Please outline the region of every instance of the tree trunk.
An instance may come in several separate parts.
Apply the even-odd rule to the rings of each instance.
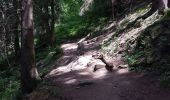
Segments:
[[[54,46],[55,40],[55,34],[54,30],[55,26],[55,8],[54,10],[55,5],[54,0],[51,0],[51,5],[50,3],[51,9],[51,17],[50,30],[50,34],[49,32],[50,36],[49,34],[49,40],[50,46]]]
[[[159,0],[159,10],[164,10],[168,9],[168,0]]]
[[[39,79],[39,77],[36,66],[35,65],[35,59],[34,42],[34,37],[33,30],[34,32],[33,21],[33,7],[32,0],[22,0],[22,10],[23,8],[22,17],[22,28],[21,45],[21,88],[23,93],[29,93],[33,91],[33,89],[37,86],[37,82]]]
[[[17,0],[13,0],[14,9],[15,9],[16,18],[14,26],[14,36],[15,40],[14,38],[14,43],[15,57],[16,63],[18,63],[19,53],[20,49],[19,42],[19,23],[20,25],[19,20],[19,16],[18,12],[19,6],[19,1]]]
[[[20,53],[18,52],[20,52],[19,39],[19,35],[18,31],[15,30],[14,34],[15,36],[14,44],[15,54],[15,59],[17,64],[19,60],[20,55],[19,57]],[[16,22],[16,26],[18,25]],[[17,28],[18,28],[19,27],[17,27]]]
[[[115,16],[115,4],[116,0],[111,0],[112,4],[112,17],[114,20]]]

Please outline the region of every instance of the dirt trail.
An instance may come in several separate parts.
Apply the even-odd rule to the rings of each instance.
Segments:
[[[63,44],[61,47],[64,53],[62,57],[59,58],[55,65],[55,69],[54,69],[45,77],[45,81],[46,87],[43,83],[43,86],[38,86],[41,88],[33,92],[30,100],[170,100],[170,88],[164,88],[160,87],[159,82],[157,76],[146,73],[128,72],[128,68],[120,69],[116,69],[112,72],[108,72],[105,68],[105,64],[100,60],[94,59],[92,56],[93,52],[100,50],[100,45],[102,44],[103,40],[107,39],[107,40],[111,38],[113,34],[109,34],[115,32],[115,23],[111,23],[106,29],[103,35],[90,39],[86,37],[77,42]],[[134,29],[127,29],[125,24],[125,29],[127,30],[126,34],[122,32],[121,36],[110,44],[108,51],[113,51],[112,48],[118,41],[121,44],[129,44],[124,40],[136,39],[140,35],[139,33],[144,30],[155,22],[159,20],[160,16],[156,17],[156,13],[152,16],[147,18],[145,21],[139,22],[139,26]],[[124,19],[117,24],[121,25],[128,20],[132,22],[136,20],[139,17],[145,15],[147,9],[138,14],[135,13]],[[94,70],[97,65],[100,69]]]
[[[99,60],[97,60],[92,57],[92,53],[97,50],[98,50],[100,45],[104,39],[109,37],[109,35],[103,36],[103,35],[93,39],[84,41],[78,47],[77,43],[70,43],[64,44],[61,46],[64,52],[64,55],[59,59],[57,63],[56,68],[49,73],[46,78],[48,80],[52,80],[52,81],[51,85],[58,87],[61,97],[51,97],[47,99],[50,100],[170,100],[170,91],[169,89],[161,88],[158,83],[158,81],[155,76],[150,75],[143,73],[135,73],[129,72],[127,68],[123,69],[116,69],[112,72],[109,72],[103,67],[94,72],[93,69],[95,65],[100,66],[105,66],[105,64]]]

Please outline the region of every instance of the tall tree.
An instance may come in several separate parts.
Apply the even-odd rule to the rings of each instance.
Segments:
[[[112,4],[112,16],[114,19],[115,15],[115,10],[116,0],[111,0]]]
[[[15,21],[13,26],[14,28],[14,43],[15,57],[17,64],[18,62],[20,48],[19,41],[19,25],[20,25],[19,21],[20,23],[19,18],[19,0],[13,0],[13,3],[15,15],[16,16]]]
[[[50,25],[49,38],[49,42],[51,46],[54,46],[55,38],[54,28],[55,26],[55,4],[54,0],[51,0],[50,4],[51,10],[51,21]]]
[[[37,82],[39,79],[39,77],[35,63],[35,59],[34,42],[34,36],[33,31],[34,33],[33,18],[33,7],[32,0],[22,0],[22,11],[23,9],[22,16],[22,28],[21,45],[21,84],[22,92],[24,93],[28,93],[32,92],[35,87],[37,86]]]
[[[55,25],[56,17],[57,16],[55,12],[56,12],[58,8],[57,9],[57,4],[55,0],[44,0],[43,2],[39,1],[35,1],[35,4],[37,9],[35,9],[36,11],[37,16],[40,16],[36,18],[38,18],[38,21],[39,19],[40,18],[41,20],[37,22],[39,22],[40,25],[43,32],[45,36],[45,38],[41,39],[45,41],[46,41],[44,45],[48,45],[53,46],[55,41],[55,34],[54,29]],[[40,2],[42,3],[39,3]],[[46,37],[47,36],[49,37]]]

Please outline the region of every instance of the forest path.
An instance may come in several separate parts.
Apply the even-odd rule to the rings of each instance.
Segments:
[[[128,68],[120,69],[116,69],[112,72],[107,71],[104,66],[106,65],[100,60],[92,58],[92,54],[100,49],[100,46],[105,39],[110,39],[115,31],[115,26],[114,28],[115,23],[111,23],[108,28],[106,28],[107,31],[102,33],[104,34],[94,38],[90,38],[86,37],[77,42],[65,43],[61,45],[64,54],[58,59],[55,65],[55,69],[52,70],[45,78],[43,84],[39,86],[39,88],[32,93],[30,100],[170,100],[170,88],[164,88],[160,87],[158,77],[144,72],[138,73],[140,72],[129,72]],[[147,9],[142,11],[140,14],[136,13],[132,14],[128,17],[119,22],[119,26],[123,25],[123,31],[120,36],[116,40],[112,42],[113,46],[118,42],[123,43],[129,43],[124,40],[131,40],[138,38],[140,32],[144,30],[151,25],[160,20],[161,17],[157,16],[154,14],[144,20],[137,20],[137,18],[143,16],[147,13]],[[137,22],[137,27],[132,27],[127,25],[132,25],[136,26],[136,20]],[[96,66],[98,66],[98,70],[94,70]],[[112,51],[112,47],[108,50]],[[128,19],[130,22],[126,23]]]
[[[111,36],[109,35],[111,34],[107,34],[104,36],[102,35],[98,37],[91,39],[84,40],[79,46],[75,43],[67,43],[62,45],[61,48],[63,49],[64,53],[62,57],[57,61],[56,69],[53,69],[46,77],[46,81],[50,80],[51,81],[50,85],[53,87],[49,91],[59,91],[59,95],[62,95],[58,97],[58,93],[57,92],[57,96],[49,96],[53,94],[51,94],[44,100],[170,100],[170,90],[166,88],[161,88],[158,81],[156,77],[145,73],[128,72],[128,68],[120,69],[116,69],[112,72],[108,72],[103,66],[105,66],[105,64],[99,60],[93,58],[92,56],[93,52],[98,50],[103,40]],[[101,66],[98,70],[94,72],[94,67],[97,66]],[[57,90],[56,89],[57,86]]]

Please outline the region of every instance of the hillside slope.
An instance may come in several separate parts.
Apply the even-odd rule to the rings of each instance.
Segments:
[[[61,47],[63,50],[63,56],[58,59],[53,66],[54,68],[45,78],[43,82],[34,92],[27,96],[31,100],[169,100],[170,98],[169,94],[170,92],[169,88],[162,88],[159,83],[160,81],[163,86],[169,86],[169,81],[168,81],[170,69],[169,62],[170,58],[169,54],[170,46],[170,26],[169,11],[164,15],[160,15],[156,12],[144,19],[141,18],[150,10],[149,6],[146,6],[139,9],[128,15],[124,18],[120,20],[116,23],[112,22],[106,25],[102,30],[100,36],[94,37],[86,37],[77,41],[70,43],[64,43]],[[113,72],[110,72],[105,69],[105,64],[100,60],[93,58],[92,55],[96,52],[102,52],[103,55],[118,59],[117,57],[119,57],[126,62],[130,66],[127,68],[115,68]],[[156,73],[157,74],[152,74],[140,69],[148,69],[148,70]],[[134,72],[130,71],[129,69],[138,69]],[[94,69],[96,66],[100,66],[95,72]],[[159,75],[163,76],[160,79]]]

